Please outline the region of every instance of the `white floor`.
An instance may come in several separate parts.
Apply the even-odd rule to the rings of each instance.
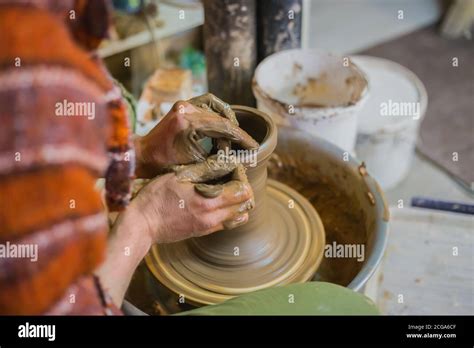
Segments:
[[[395,188],[385,193],[390,205],[396,205],[399,199],[403,199],[405,206],[408,206],[411,198],[415,196],[422,196],[434,199],[462,202],[470,204],[474,204],[474,196],[470,194],[463,188],[445,172],[431,162],[420,155],[416,154],[412,167],[406,178]]]

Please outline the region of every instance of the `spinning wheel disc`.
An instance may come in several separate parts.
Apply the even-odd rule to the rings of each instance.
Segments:
[[[160,283],[178,295],[184,296],[187,302],[199,305],[218,303],[241,294],[269,287],[307,281],[312,278],[322,259],[325,241],[324,230],[321,220],[312,205],[301,195],[289,187],[272,180],[267,180],[265,216],[261,224],[241,233],[239,229],[219,232],[206,236],[170,244],[154,245],[145,258],[147,266]]]

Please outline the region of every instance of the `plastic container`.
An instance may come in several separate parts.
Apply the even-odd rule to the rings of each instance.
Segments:
[[[381,58],[365,56],[354,56],[350,58],[365,72],[370,88],[368,99],[361,111],[358,122],[358,134],[356,148],[357,157],[366,163],[368,170],[379,183],[384,190],[392,189],[406,176],[410,168],[412,161],[420,124],[425,114],[428,100],[426,89],[423,84],[413,72],[395,62]]]
[[[352,153],[355,144],[357,131],[357,115],[367,97],[368,88],[366,79],[361,71],[347,58],[314,50],[294,49],[279,52],[266,58],[257,66],[254,76],[252,88],[257,101],[257,108],[271,115],[277,125],[288,126],[305,131],[323,138],[347,151]]]

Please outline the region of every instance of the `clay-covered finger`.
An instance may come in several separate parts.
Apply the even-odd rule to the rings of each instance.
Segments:
[[[226,211],[227,217],[223,222],[224,229],[231,229],[240,226],[248,221],[249,204],[248,206],[249,201],[228,207],[222,210]],[[253,198],[252,203],[253,205]]]
[[[196,130],[192,128],[189,128],[182,131],[180,136],[176,136],[174,143],[174,147],[185,153],[194,161],[204,161],[209,152],[204,148],[201,142],[201,137],[197,134]]]
[[[223,208],[219,208],[211,211],[204,215],[203,219],[207,221],[212,221],[211,226],[208,227],[204,233],[205,234],[211,233],[219,230],[226,229],[231,229],[241,225],[247,222],[249,216],[247,210],[242,210],[241,204],[237,204],[235,205]]]
[[[207,111],[210,111],[218,114],[226,118],[231,121],[234,125],[238,126],[239,124],[234,112],[228,103],[224,102],[211,93],[208,93],[201,96],[196,97],[189,100],[190,103],[199,107]],[[215,139],[215,143],[218,150],[225,150],[226,148],[230,148],[231,144],[230,140],[225,138],[218,138],[220,139]]]
[[[223,190],[223,185],[215,185],[205,184],[199,183],[194,186],[195,191],[205,198],[215,198],[222,194]]]
[[[247,214],[243,214],[239,215],[233,219],[231,220],[225,221],[223,224],[224,229],[229,230],[233,229],[242,225],[248,222],[249,215],[246,213]]]
[[[255,206],[255,202],[253,198],[251,198],[239,205],[239,211],[240,213],[244,213],[249,211],[253,209]]]
[[[248,179],[246,173],[246,169],[241,163],[237,163],[232,175],[232,180],[237,180],[246,183],[248,183]]]
[[[200,135],[201,136],[205,136],[216,139],[224,138],[238,144],[245,149],[257,149],[259,145],[247,132],[235,125],[227,119],[214,115],[211,113],[207,113],[206,116],[193,120],[193,126]]]
[[[224,160],[217,155],[214,155],[207,158],[205,161],[194,164],[173,166],[172,169],[176,174],[178,181],[198,183],[205,183],[222,177],[234,171],[238,164],[233,161]]]
[[[248,210],[253,209],[254,205],[254,201],[252,188],[248,181],[246,174],[246,169],[242,164],[238,163],[233,171],[232,175],[232,179],[228,182],[222,185],[223,190],[219,196],[222,201],[222,205],[227,206],[235,204],[244,204],[246,208],[243,210]]]
[[[221,115],[229,120],[234,124],[238,126],[238,122],[236,118],[235,114],[228,103],[226,103],[214,95],[210,93],[205,94],[188,100],[189,103],[207,110],[210,110]]]
[[[231,141],[228,139],[224,138],[220,138],[218,139],[214,139],[215,145],[218,150],[224,150],[231,147]],[[202,104],[200,107],[209,112],[215,112],[215,110],[213,110],[206,104]],[[235,120],[234,122],[231,118],[231,122],[238,126],[238,124],[236,118],[234,118]]]
[[[201,196],[208,198],[200,203],[207,211],[215,212],[224,209],[231,209],[235,215],[247,212],[253,209],[255,204],[251,185],[236,181],[232,181],[222,185],[214,185],[198,184],[194,185],[196,192]]]
[[[250,184],[238,181],[233,180],[223,185],[223,189],[222,193],[216,198],[217,203],[215,204],[222,206],[227,206],[238,205],[244,210],[249,210],[253,209],[254,203],[253,192]]]

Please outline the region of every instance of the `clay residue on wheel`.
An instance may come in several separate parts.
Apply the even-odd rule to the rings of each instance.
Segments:
[[[362,209],[352,197],[341,189],[331,178],[322,177],[318,169],[302,161],[296,163],[295,159],[291,154],[278,151],[277,160],[271,159],[268,169],[269,177],[286,184],[305,196],[316,209],[323,223],[326,235],[326,244],[332,244],[335,240],[336,244],[366,244],[365,214]],[[335,283],[346,287],[361,270],[364,262],[358,262],[356,258],[324,258],[314,279]]]

